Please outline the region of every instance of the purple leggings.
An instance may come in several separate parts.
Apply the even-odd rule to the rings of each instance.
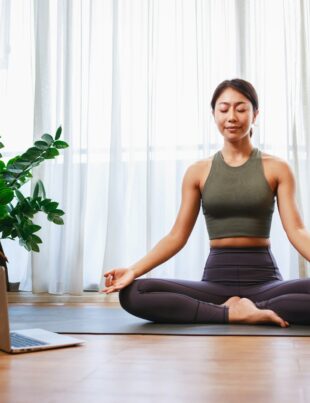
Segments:
[[[245,297],[253,301],[259,309],[269,309],[274,311],[283,319],[292,324],[310,325],[310,278],[304,279],[296,279],[284,281],[270,248],[271,247],[241,247],[211,248],[206,263],[201,281],[196,281],[177,279],[162,279],[158,278],[136,279],[128,286],[119,291],[119,300],[122,307],[131,314],[150,321],[164,323],[228,323],[228,306],[219,306],[232,296]]]

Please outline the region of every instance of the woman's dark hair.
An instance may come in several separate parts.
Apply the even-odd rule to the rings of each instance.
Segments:
[[[257,93],[255,89],[251,83],[245,80],[236,78],[231,80],[226,80],[219,84],[215,90],[211,102],[211,107],[214,112],[216,102],[218,98],[221,94],[226,88],[232,88],[243,94],[252,103],[254,114],[258,110],[259,106]],[[252,137],[252,128],[250,131],[250,137]]]

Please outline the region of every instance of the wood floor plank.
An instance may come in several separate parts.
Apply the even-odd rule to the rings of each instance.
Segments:
[[[257,402],[305,403],[310,401],[310,339],[305,337],[225,336],[130,335],[74,335],[87,341],[86,345],[17,355],[11,355],[0,352],[0,403],[73,402],[113,402],[117,403],[126,402],[193,402],[224,403]]]

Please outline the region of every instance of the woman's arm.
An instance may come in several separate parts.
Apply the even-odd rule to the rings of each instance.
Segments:
[[[200,208],[199,170],[198,164],[193,164],[186,171],[183,179],[182,188],[182,200],[179,212],[174,225],[169,233],[156,244],[154,248],[149,251],[143,258],[128,268],[133,270],[135,277],[139,277],[152,269],[166,261],[177,253],[185,246],[196,221]]]
[[[306,229],[298,210],[295,198],[296,187],[293,173],[288,163],[282,160],[278,163],[277,172],[278,180],[277,201],[280,217],[285,231],[290,242],[303,257],[309,261],[310,261],[310,232]]]

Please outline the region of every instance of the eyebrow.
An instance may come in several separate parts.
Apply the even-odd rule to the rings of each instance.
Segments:
[[[235,105],[241,104],[245,104],[245,102],[241,101],[240,102],[236,102]],[[221,102],[218,104],[225,104],[230,105],[230,103],[226,102]]]

